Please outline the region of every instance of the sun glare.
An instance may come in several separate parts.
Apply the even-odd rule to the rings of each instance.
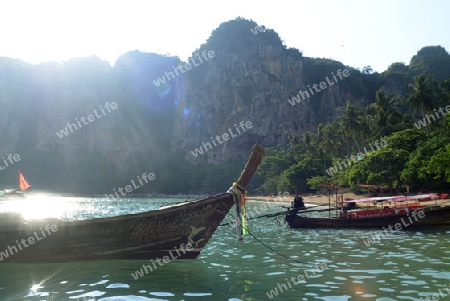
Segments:
[[[78,209],[77,199],[64,197],[50,196],[44,194],[28,195],[25,199],[17,199],[5,201],[0,204],[0,212],[15,212],[21,214],[23,218],[28,220],[32,219],[55,218],[70,218],[71,213]]]
[[[34,284],[36,285],[32,285],[31,290],[33,293],[36,293],[39,288],[43,288],[39,285],[41,284]]]

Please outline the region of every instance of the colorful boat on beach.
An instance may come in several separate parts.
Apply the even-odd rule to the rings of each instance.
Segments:
[[[205,246],[221,222],[234,204],[238,207],[245,205],[245,189],[261,161],[265,152],[259,145],[255,145],[252,153],[238,181],[225,193],[193,201],[174,204],[155,210],[134,214],[111,217],[72,221],[64,221],[52,218],[37,220],[24,220],[19,214],[0,214],[0,262],[63,262],[87,260],[122,259],[147,259],[166,258],[193,259],[197,257]]]
[[[450,225],[450,206],[446,206],[435,204],[427,204],[423,203],[439,199],[437,194],[422,194],[424,195],[408,196],[376,197],[353,200],[346,200],[339,203],[339,210],[336,209],[335,216],[326,218],[315,217],[311,218],[303,215],[309,211],[301,211],[295,214],[294,210],[288,210],[286,216],[286,220],[291,228],[333,228],[386,227],[400,223],[405,227],[421,227]]]

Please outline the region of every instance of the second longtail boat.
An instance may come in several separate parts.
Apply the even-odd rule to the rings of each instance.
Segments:
[[[31,186],[27,181],[20,170],[19,171],[19,188],[17,189],[5,189],[1,191],[0,190],[0,195],[1,199],[4,199],[14,197],[24,197],[25,195],[25,191],[31,187]]]
[[[297,213],[289,209],[286,215],[286,220],[291,228],[366,228],[387,227],[391,226],[397,228],[439,226],[450,225],[450,206],[434,204],[423,204],[426,202],[439,199],[436,194],[423,194],[425,195],[408,196],[380,197],[368,198],[356,200],[347,200],[340,203],[341,209],[335,213],[335,217],[306,217],[301,213],[308,213],[308,211],[301,211]],[[367,208],[361,209],[361,205],[367,205]]]

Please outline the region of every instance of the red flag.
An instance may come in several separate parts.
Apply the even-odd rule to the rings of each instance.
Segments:
[[[19,170],[19,186],[22,191],[26,190],[27,189],[31,186],[25,179],[22,173]]]

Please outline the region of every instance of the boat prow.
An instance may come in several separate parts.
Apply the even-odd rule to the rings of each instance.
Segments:
[[[141,213],[110,217],[66,222],[58,219],[48,219],[24,221],[16,215],[0,218],[0,252],[6,252],[7,256],[3,256],[3,262],[62,262],[86,260],[125,259],[150,259],[166,257],[184,259],[193,259],[198,256],[235,202],[233,194],[229,193],[224,193],[218,195],[184,203],[176,204],[159,209]],[[256,170],[264,155],[264,150],[260,146],[256,145],[242,174],[237,183],[245,188]]]

